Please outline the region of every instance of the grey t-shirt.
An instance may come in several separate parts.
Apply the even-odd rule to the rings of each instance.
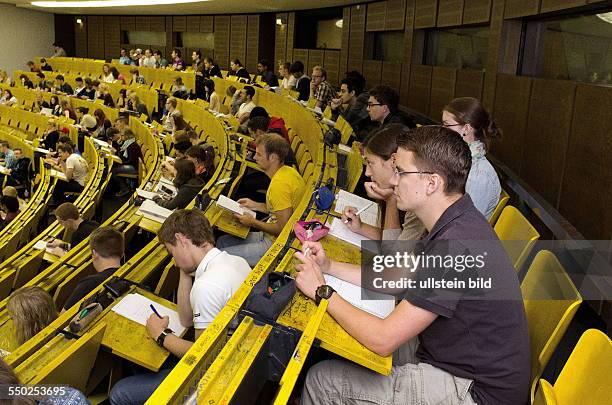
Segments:
[[[479,296],[467,296],[471,292],[464,290],[408,290],[403,298],[414,305],[439,315],[432,324],[419,335],[420,344],[415,355],[420,361],[431,364],[456,376],[474,380],[472,396],[479,405],[492,404],[522,404],[527,402],[530,382],[530,349],[527,322],[518,280],[514,268],[497,237],[485,218],[475,207],[469,195],[465,195],[446,210],[423,241],[426,254],[443,254],[463,249],[467,246],[487,246],[484,267],[478,270],[478,275],[492,278],[494,288],[481,290]],[[444,276],[451,279],[461,274],[447,268],[443,269]],[[429,277],[425,272],[416,279]]]

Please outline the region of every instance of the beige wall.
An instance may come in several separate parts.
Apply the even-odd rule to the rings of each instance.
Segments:
[[[50,13],[44,13],[18,8],[13,5],[0,4],[0,14],[2,17],[2,22],[0,25],[0,39],[2,44],[0,47],[0,68],[6,70],[12,75],[13,70],[25,68],[25,63],[37,56],[51,55],[53,53],[52,44],[55,36],[54,25],[54,15]]]

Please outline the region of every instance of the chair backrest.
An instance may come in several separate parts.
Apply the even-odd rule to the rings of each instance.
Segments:
[[[507,192],[502,189],[501,195],[497,205],[490,217],[488,222],[492,225],[490,226],[495,226],[496,223],[502,211],[505,207],[509,201],[510,198]]]
[[[612,397],[612,340],[602,332],[596,329],[590,329],[584,332],[571,354],[553,386],[545,380],[540,380],[540,386],[535,396],[533,405],[565,405],[585,403],[594,404],[609,404]]]
[[[538,232],[520,212],[519,210],[512,206],[506,206],[503,210],[496,223],[494,229],[497,235],[502,242],[511,261],[514,265],[516,270],[519,270],[535,244],[536,241],[540,236]]]
[[[531,355],[531,376],[532,380],[531,397],[533,399],[536,384],[540,376],[572,319],[582,300],[581,296],[561,264],[553,253],[543,249],[535,257],[521,285],[521,289],[529,328]]]

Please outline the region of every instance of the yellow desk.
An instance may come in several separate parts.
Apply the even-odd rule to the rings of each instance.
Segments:
[[[231,235],[245,239],[248,235],[250,231],[250,227],[244,226],[234,217],[232,213],[223,209],[218,209],[218,210],[213,217],[213,222],[218,229]]]
[[[19,344],[16,339],[15,331],[12,320],[9,319],[7,322],[0,327],[0,349],[5,350],[3,351],[11,352],[18,348]]]
[[[138,226],[144,230],[145,230],[152,233],[157,234],[157,233],[161,227],[162,223],[159,222],[142,216],[138,223]]]
[[[149,336],[146,327],[115,313],[110,309],[97,321],[106,323],[106,330],[102,341],[102,345],[109,347],[114,354],[153,371],[157,372],[170,354],[168,351],[158,346],[156,342]],[[136,292],[171,309],[177,310],[177,305],[146,291],[137,288],[132,292]],[[117,304],[121,300],[116,300],[113,306]]]

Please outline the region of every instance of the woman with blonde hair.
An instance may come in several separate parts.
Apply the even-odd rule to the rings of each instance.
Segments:
[[[23,287],[13,292],[8,299],[7,308],[8,313],[12,319],[14,327],[17,342],[21,345],[27,341],[47,326],[57,318],[58,314],[52,298],[48,293],[38,286],[32,286],[30,287]]]

